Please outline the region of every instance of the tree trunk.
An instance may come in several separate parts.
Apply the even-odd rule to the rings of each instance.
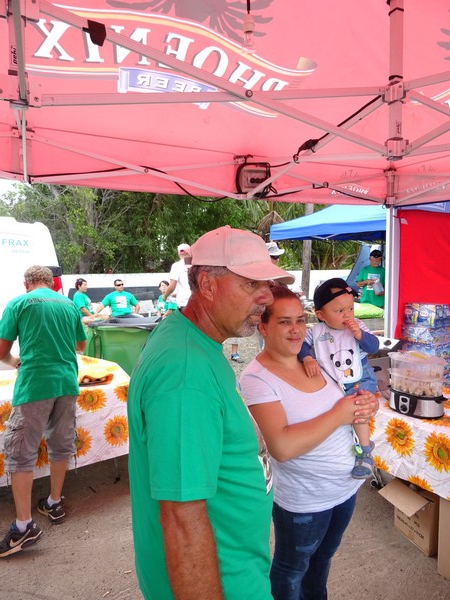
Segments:
[[[303,292],[306,296],[308,298],[312,297],[312,291],[309,290],[310,284],[311,259],[312,245],[312,240],[303,240],[302,261],[302,278],[301,287]],[[305,204],[304,216],[311,215],[314,211],[314,205],[310,203]]]

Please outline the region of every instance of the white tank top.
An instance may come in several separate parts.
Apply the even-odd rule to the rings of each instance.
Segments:
[[[358,490],[363,481],[352,478],[351,471],[354,465],[354,456],[352,452],[353,440],[351,425],[346,425],[338,428],[325,440],[314,449],[303,455],[282,463],[271,458],[274,477],[274,500],[281,507],[292,512],[318,512],[329,509],[347,500]],[[255,358],[243,372],[240,381],[243,396],[248,406],[281,400],[289,424],[307,421],[331,409],[343,394],[338,384],[324,373],[326,384],[320,391],[309,393],[302,392],[294,388],[263,367]]]

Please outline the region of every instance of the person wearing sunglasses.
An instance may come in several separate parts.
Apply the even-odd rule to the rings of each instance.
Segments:
[[[115,318],[119,317],[120,318],[137,317],[140,309],[139,303],[135,297],[130,293],[124,290],[124,282],[120,279],[116,279],[114,282],[114,291],[106,295],[105,297],[97,307],[94,316],[96,317],[105,307],[109,306],[111,311],[111,317]]]

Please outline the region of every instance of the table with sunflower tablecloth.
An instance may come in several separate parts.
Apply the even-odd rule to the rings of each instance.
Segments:
[[[86,356],[78,356],[80,379],[90,383],[80,384],[80,394],[77,400],[76,427],[76,455],[69,463],[69,469],[84,466],[123,455],[128,453],[127,397],[129,378],[128,374],[115,363]],[[11,403],[16,375],[14,370],[0,371],[0,487],[8,484],[4,468],[3,438],[6,423],[11,411]],[[49,475],[49,464],[45,438],[43,438],[39,446],[37,462],[34,473],[35,478]]]
[[[376,467],[396,477],[415,484],[421,488],[432,492],[445,499],[450,500],[450,399],[444,403],[444,416],[438,419],[422,419],[405,416],[392,410],[389,406],[387,401],[383,398],[380,402],[380,408],[371,426],[371,439],[375,443],[374,460]]]

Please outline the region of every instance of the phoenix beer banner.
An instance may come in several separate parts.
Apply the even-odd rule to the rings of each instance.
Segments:
[[[38,0],[24,0],[0,4],[0,176],[16,180],[165,193],[245,199],[260,197],[286,202],[405,205],[449,200],[450,186],[450,12],[447,0],[382,0],[310,1],[250,0],[69,0],[67,4]],[[249,48],[246,22],[252,18],[253,47]],[[95,28],[104,35],[102,42],[95,40]]]
[[[176,18],[133,11],[103,11],[65,6],[65,9],[77,15],[93,21],[97,20],[113,31],[145,46],[150,45],[167,55],[217,76],[246,90],[266,92],[297,88],[303,79],[314,73],[317,64],[311,59],[299,56],[293,68],[275,64],[262,56],[247,53],[240,44],[200,24]],[[174,72],[162,63],[155,63],[144,55],[140,56],[121,46],[114,44],[106,44],[101,47],[92,43],[88,32],[83,32],[68,24],[50,19],[41,19],[34,25],[35,33],[29,37],[26,71],[57,78],[75,77],[91,80],[115,81],[118,93],[199,92],[216,92],[217,88]],[[262,117],[276,117],[275,113],[236,101],[233,105]],[[208,103],[202,102],[197,105],[204,110],[208,107]]]

